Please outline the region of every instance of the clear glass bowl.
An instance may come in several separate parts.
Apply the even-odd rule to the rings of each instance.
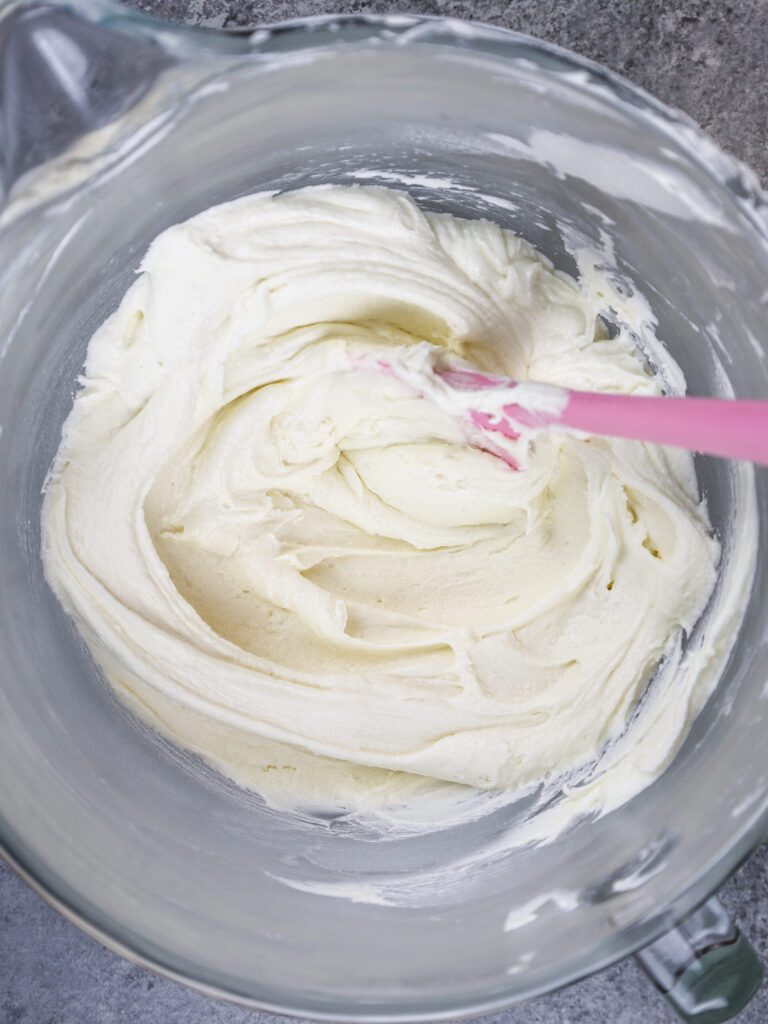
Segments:
[[[98,0],[80,0],[73,15],[54,5],[6,19],[3,70],[6,181],[18,178],[0,228],[0,842],[9,860],[58,908],[118,951],[208,992],[286,1013],[349,1021],[416,1021],[489,1011],[567,983],[652,942],[705,899],[765,835],[768,816],[767,472],[754,476],[760,513],[759,562],[747,613],[725,675],[674,761],[658,781],[602,820],[580,822],[552,845],[509,850],[475,874],[427,899],[411,883],[423,872],[450,865],[510,827],[514,806],[467,826],[392,841],[351,832],[342,819],[305,823],[277,813],[173,748],[124,710],[101,679],[76,632],[43,580],[39,547],[41,491],[93,329],[119,303],[148,243],[160,230],[217,202],[257,190],[294,188],[318,182],[377,183],[405,188],[425,207],[469,217],[487,216],[519,232],[565,269],[573,269],[563,232],[596,241],[605,229],[614,241],[616,274],[638,282],[693,393],[768,396],[767,328],[768,224],[753,177],[682,117],[609,72],[562,50],[509,32],[440,20],[351,18],[309,20],[246,36],[173,29]],[[749,498],[752,476],[725,461],[700,459],[697,470],[727,552],[739,551],[740,509]],[[6,101],[37,73],[39,109]],[[406,880],[413,892],[406,906],[365,894],[398,891]],[[359,886],[358,902],[333,895],[339,880]],[[93,128],[79,149],[33,170]],[[101,60],[102,76],[85,73]]]

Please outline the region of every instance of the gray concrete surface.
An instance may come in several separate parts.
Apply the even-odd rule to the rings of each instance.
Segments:
[[[610,66],[697,119],[727,148],[750,164],[768,183],[768,64],[768,2],[764,0],[690,0],[673,4],[664,0],[517,0],[507,3],[490,0],[346,0],[133,0],[133,5],[170,19],[214,26],[254,25],[297,16],[346,10],[371,12],[408,11],[468,18],[517,29],[569,47]],[[289,1020],[250,1012],[206,998],[122,960],[95,943],[50,909],[6,868],[0,866],[0,1024],[277,1024]],[[674,1019],[633,962],[629,960],[564,991],[483,1019],[484,1024],[663,1024]],[[722,899],[764,958],[768,957],[768,848],[766,844],[726,886]],[[764,1024],[768,1019],[768,985],[739,1017],[740,1024]]]

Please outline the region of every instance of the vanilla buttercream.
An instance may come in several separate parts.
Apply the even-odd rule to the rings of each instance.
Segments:
[[[622,325],[612,337],[605,326],[606,292],[557,271],[523,240],[491,223],[422,212],[403,192],[363,187],[323,187],[279,195],[257,194],[206,211],[158,236],[118,310],[97,330],[45,493],[42,549],[48,579],[120,694],[162,731],[272,801],[361,807],[393,803],[440,780],[484,789],[517,788],[587,764],[623,731],[655,668],[697,622],[713,589],[718,554],[689,454],[624,440],[586,439],[563,432],[496,440],[522,469],[468,443],[460,418],[360,360],[427,341],[491,374],[585,389],[655,394],[662,388]],[[656,728],[660,767],[688,724],[676,700],[674,728]],[[688,670],[681,688],[694,692],[697,673]]]

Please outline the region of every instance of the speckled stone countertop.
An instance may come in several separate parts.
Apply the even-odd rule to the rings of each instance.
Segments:
[[[472,19],[519,30],[557,43],[606,64],[693,117],[730,151],[750,164],[768,185],[768,77],[765,54],[768,50],[768,2],[761,0],[517,0],[508,3],[491,0],[350,0],[132,0],[133,5],[171,20],[214,26],[258,25],[300,16],[343,11],[376,13],[411,12]],[[211,1000],[116,957],[61,918],[0,863],[0,1024],[291,1024],[287,1019],[256,1013]],[[480,1020],[485,1024],[660,1024],[674,1018],[631,959],[558,993]],[[764,959],[768,962],[768,844],[763,846],[722,891],[723,901]],[[768,1019],[768,983],[738,1019],[741,1024],[764,1024]]]

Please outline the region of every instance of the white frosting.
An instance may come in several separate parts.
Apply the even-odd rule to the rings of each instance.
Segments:
[[[480,788],[520,787],[591,762],[606,742],[619,736],[656,666],[700,616],[714,584],[718,553],[687,454],[622,440],[583,440],[559,431],[502,443],[523,471],[464,443],[463,424],[400,380],[349,363],[427,340],[490,373],[564,386],[653,394],[658,390],[623,329],[610,340],[598,316],[611,287],[575,284],[515,236],[490,223],[423,213],[406,195],[383,189],[328,187],[275,196],[257,195],[213,208],[157,237],[119,309],[92,337],[83,379],[45,493],[43,532],[46,575],[120,693],[167,734],[276,803],[387,806],[442,780]],[[687,728],[685,708],[704,685],[691,665],[676,679],[675,701],[654,703],[653,751],[622,775],[622,800],[660,771]],[[714,629],[712,651],[729,644]]]

